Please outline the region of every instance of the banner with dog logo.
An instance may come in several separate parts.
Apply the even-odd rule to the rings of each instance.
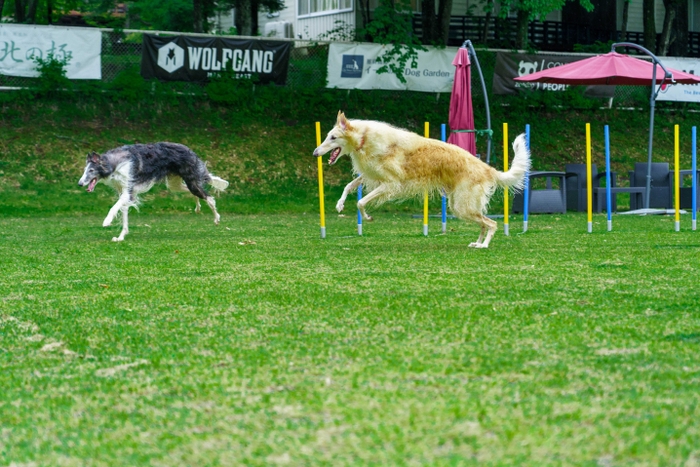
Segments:
[[[229,72],[238,78],[256,79],[261,84],[273,83],[283,86],[286,82],[292,42],[288,41],[255,40],[212,37],[178,36],[163,37],[145,34],[143,38],[143,47],[141,67],[141,75],[148,80],[154,78],[167,81],[191,81],[202,82],[217,74]]]
[[[30,25],[12,24],[0,24],[0,74],[19,77],[39,77],[36,59],[47,60],[50,56],[59,61],[66,61],[65,69],[67,79],[101,79],[101,32],[93,28],[63,27]]]
[[[428,92],[451,92],[455,72],[455,68],[452,62],[458,49],[453,47],[440,49],[429,47],[427,52],[418,51],[416,67],[407,66],[403,72],[403,76],[406,82],[402,83],[393,72],[380,73],[376,72],[383,64],[376,60],[384,53],[386,46],[379,44],[363,44],[331,43],[329,49],[328,68],[328,83],[327,87],[345,89],[363,89],[404,90]]]
[[[522,90],[547,91],[561,92],[567,89],[571,85],[546,83],[534,83],[516,82],[512,78],[523,76],[546,69],[573,62],[589,57],[591,55],[518,54],[498,52],[494,71],[493,88],[494,94],[515,94]],[[585,86],[584,95],[591,97],[614,98],[615,86]]]
[[[670,86],[664,85],[655,100],[663,101],[700,102],[700,86],[696,85],[685,85],[675,84]],[[665,67],[681,71],[695,75],[700,75],[700,58],[665,57],[661,57],[660,59]]]

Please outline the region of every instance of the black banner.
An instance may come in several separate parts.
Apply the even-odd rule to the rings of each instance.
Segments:
[[[577,56],[532,54],[524,54],[504,53],[498,52],[494,71],[493,88],[494,94],[515,94],[520,90],[555,91],[565,91],[570,86],[563,84],[517,82],[513,78],[526,75],[583,59],[588,57]],[[584,95],[590,97],[613,98],[616,86],[596,86],[585,86]]]
[[[175,36],[163,37],[144,34],[141,68],[141,75],[146,79],[155,78],[168,81],[207,81],[211,76],[228,71],[240,78],[257,78],[260,83],[271,83],[282,85],[286,83],[291,47],[291,42],[283,41],[260,41],[247,39],[215,38],[184,36]]]

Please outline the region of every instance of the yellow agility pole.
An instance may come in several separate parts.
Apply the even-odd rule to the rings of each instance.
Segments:
[[[323,167],[322,156],[317,157],[318,169],[319,194],[320,206],[320,226],[321,238],[325,239],[326,237],[325,214],[324,201],[323,174]],[[316,144],[318,148],[321,144],[321,137],[320,122],[315,122],[316,132]]]
[[[674,162],[675,166],[674,170],[675,174],[675,184],[674,188],[675,198],[675,231],[680,231],[680,156],[679,151],[679,125],[674,125],[674,143],[675,157]],[[694,178],[695,174],[693,174]]]
[[[586,123],[586,153],[587,175],[587,218],[588,222],[587,225],[587,229],[588,233],[592,233],[592,184],[591,175],[592,171],[591,164],[591,142],[590,123]]]
[[[424,236],[428,236],[428,192],[427,189],[424,193],[423,221],[423,232]],[[424,133],[426,138],[429,138],[429,122],[425,122],[424,127]]]
[[[509,237],[509,194],[508,189],[506,186],[504,189],[504,234]],[[508,124],[503,122],[503,145],[504,171],[507,172],[508,170]]]

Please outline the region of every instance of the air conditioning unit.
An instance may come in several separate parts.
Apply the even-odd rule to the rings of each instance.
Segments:
[[[265,24],[264,29],[264,37],[293,38],[293,26],[291,22],[285,21],[281,21],[277,22],[270,22]]]

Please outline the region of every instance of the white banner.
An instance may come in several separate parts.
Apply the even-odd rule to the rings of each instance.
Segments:
[[[418,51],[417,68],[411,68],[407,66],[403,73],[406,83],[402,83],[392,72],[378,74],[376,70],[383,65],[375,60],[384,52],[386,47],[379,44],[337,43],[332,43],[329,50],[328,69],[328,87],[344,89],[365,89],[406,90],[428,92],[444,92],[451,93],[455,72],[455,66],[451,64],[459,49],[454,47],[441,49],[426,46],[428,52]]]
[[[50,53],[58,60],[67,59],[66,76],[71,79],[101,79],[101,33],[98,29],[85,28],[28,25],[0,24],[0,74],[24,77],[35,77],[39,75],[35,58],[47,59]]]
[[[657,100],[663,101],[700,102],[700,86],[696,85],[685,85],[675,84],[670,86],[667,86],[659,92]],[[663,57],[659,57],[665,67],[688,73],[695,75],[700,75],[700,58]]]

